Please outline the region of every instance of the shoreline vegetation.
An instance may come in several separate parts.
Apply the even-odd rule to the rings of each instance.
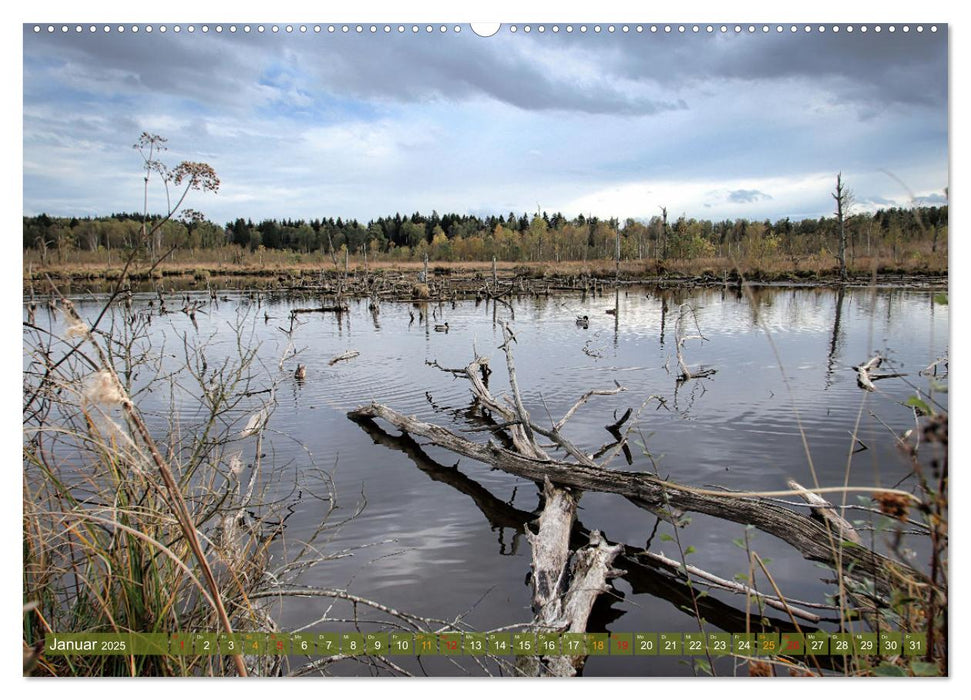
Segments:
[[[923,206],[817,219],[768,221],[730,220],[718,222],[682,217],[671,223],[665,211],[646,222],[579,216],[569,221],[560,213],[479,217],[453,214],[382,217],[365,224],[340,219],[235,221],[220,227],[193,211],[179,220],[135,214],[80,219],[42,215],[23,218],[23,271],[25,291],[48,277],[55,283],[116,282],[124,274],[133,282],[183,278],[178,286],[183,289],[224,278],[227,282],[248,278],[256,287],[274,279],[284,285],[314,279],[411,276],[412,281],[427,282],[433,278],[519,278],[560,282],[583,278],[660,284],[750,282],[819,284],[927,281],[936,285],[946,284],[948,269],[948,206]],[[146,244],[142,229],[151,224],[153,235]]]
[[[192,250],[180,250],[175,258],[153,265],[147,260],[124,271],[124,276],[134,285],[150,290],[160,284],[179,290],[246,287],[309,291],[318,286],[347,280],[343,296],[369,296],[369,289],[349,282],[380,279],[407,284],[419,282],[427,272],[427,280],[447,282],[451,293],[473,293],[493,279],[529,285],[533,291],[582,290],[585,286],[614,283],[665,286],[719,286],[745,282],[765,284],[832,285],[841,283],[839,267],[822,265],[789,267],[784,260],[761,267],[738,264],[728,258],[708,258],[657,264],[652,261],[616,261],[506,262],[434,262],[367,260],[362,256],[349,256],[336,267],[322,255],[308,256],[281,252],[260,261],[223,262]],[[849,268],[846,284],[947,288],[948,281],[947,254],[932,262],[927,260],[894,264],[888,259],[865,258]],[[42,264],[25,256],[23,267],[23,291],[42,292],[49,280],[67,292],[116,283],[122,276],[124,267],[94,260]]]

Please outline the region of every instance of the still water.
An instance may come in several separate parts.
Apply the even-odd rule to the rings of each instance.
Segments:
[[[919,391],[924,398],[932,382],[918,372],[948,352],[948,306],[935,305],[928,290],[761,288],[748,297],[727,289],[667,290],[632,288],[620,292],[617,316],[604,313],[615,304],[614,295],[523,298],[506,307],[471,301],[441,304],[383,303],[375,315],[365,301],[350,301],[349,314],[300,314],[290,334],[290,309],[320,305],[318,300],[229,295],[197,314],[198,329],[180,312],[154,319],[152,346],[182,362],[181,337],[206,342],[206,362],[212,368],[241,345],[258,349],[252,390],[275,388],[262,452],[279,468],[273,487],[282,500],[299,489],[315,468],[331,472],[340,507],[332,521],[362,511],[318,543],[329,553],[345,553],[303,573],[302,585],[339,588],[419,616],[450,620],[460,616],[473,629],[487,630],[530,621],[530,549],[520,531],[495,512],[536,510],[539,489],[533,484],[426,444],[424,451],[439,466],[418,463],[403,452],[380,444],[345,413],[371,400],[457,431],[467,428],[471,396],[466,382],[425,363],[462,368],[478,353],[492,359],[491,389],[496,396],[508,389],[499,320],[508,320],[516,335],[515,360],[525,406],[538,423],[558,420],[585,391],[624,385],[626,392],[592,398],[565,427],[568,438],[592,452],[611,438],[604,428],[631,407],[637,413],[630,467],[621,453],[611,466],[653,472],[651,456],[662,476],[685,483],[743,490],[784,490],[787,477],[811,485],[810,456],[821,485],[851,484],[892,486],[909,474],[905,462],[894,450],[892,435],[914,426],[913,412],[901,404]],[[614,581],[616,593],[596,607],[590,631],[697,631],[697,622],[670,602],[636,589],[624,578]],[[743,526],[697,515],[679,534],[682,546],[695,548],[688,562],[727,579],[746,570],[745,555],[732,541],[745,535]],[[655,516],[614,495],[587,493],[580,501],[579,521],[613,540],[642,548],[655,530]],[[787,597],[824,602],[831,576],[767,534],[753,533],[752,546],[769,564],[776,582]],[[590,658],[584,675],[690,675],[681,658]],[[352,616],[351,607],[313,598],[292,600],[271,610],[282,630],[297,630],[329,613],[330,619]],[[325,505],[307,498],[297,501],[287,522],[286,538],[298,543],[319,525]],[[705,337],[684,342],[685,362],[718,370],[710,377],[677,383],[676,328],[679,314],[691,307],[684,333]],[[878,382],[874,394],[859,390],[853,368],[878,352],[889,360],[883,367],[907,376]],[[432,675],[478,673],[477,666],[429,659],[423,670]],[[677,548],[658,534],[672,530],[663,524],[651,540],[651,549],[677,559]],[[258,394],[233,417],[242,428],[253,409],[271,395]],[[178,406],[184,430],[190,430],[198,409],[188,400]],[[327,669],[336,674],[368,674],[368,667],[350,662]],[[79,311],[89,318],[101,310],[98,299],[80,300]],[[744,610],[745,598],[720,593],[712,595]],[[329,622],[312,628],[348,632],[350,623]],[[244,462],[253,462],[253,440],[240,442]],[[331,365],[328,360],[350,349],[360,355]],[[308,368],[303,383],[291,377],[299,361]],[[149,297],[135,296],[135,309],[145,309]],[[855,452],[854,431],[869,449]],[[575,323],[584,314],[590,318],[587,329]],[[448,333],[433,330],[447,320]]]

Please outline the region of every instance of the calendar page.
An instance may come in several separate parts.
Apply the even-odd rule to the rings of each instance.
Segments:
[[[23,672],[31,677],[564,678],[936,677],[949,675],[949,23],[929,21],[836,21],[805,6],[802,21],[768,22],[732,6],[670,22],[647,5],[571,22],[577,8],[491,15],[388,8],[384,18],[348,20],[322,6],[284,12],[267,5],[259,21],[62,21],[46,12],[23,20],[22,477]]]

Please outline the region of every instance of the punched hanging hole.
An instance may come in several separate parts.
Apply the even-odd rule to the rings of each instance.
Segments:
[[[495,35],[501,28],[501,23],[471,23],[471,30],[478,36],[486,38]]]

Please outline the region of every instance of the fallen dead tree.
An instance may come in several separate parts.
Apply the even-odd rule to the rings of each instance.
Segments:
[[[767,499],[737,493],[700,489],[660,479],[650,474],[608,469],[569,462],[528,458],[489,442],[485,444],[475,443],[447,429],[406,416],[378,403],[372,403],[351,411],[348,415],[355,418],[379,418],[408,433],[426,438],[439,446],[515,475],[541,483],[547,478],[554,483],[585,491],[601,491],[625,496],[637,505],[669,520],[668,508],[705,514],[743,524],[749,524],[790,544],[805,557],[843,570],[845,574],[872,580],[877,591],[887,594],[895,584],[928,584],[925,576],[908,565],[891,559],[854,543],[839,540],[836,532],[826,524]],[[795,492],[785,491],[766,495],[783,495]]]
[[[579,496],[546,480],[543,489],[545,504],[539,519],[538,531],[535,535],[527,530],[526,535],[533,551],[532,568],[534,623],[538,629],[562,632],[585,632],[588,618],[598,596],[608,590],[606,580],[622,573],[610,565],[623,549],[622,545],[609,545],[598,531],[590,532],[588,545],[579,548],[571,560],[570,542]],[[556,655],[551,657],[530,656],[520,657],[516,669],[524,676],[573,676],[585,664],[585,655]]]
[[[698,596],[698,586],[758,601],[778,611],[790,609],[793,616],[803,621],[797,629],[791,618],[771,616],[768,609],[762,611],[761,617],[770,629],[794,632],[815,631],[816,622],[835,621],[839,607],[829,603],[816,603],[788,598],[785,602],[736,581],[731,581],[703,570],[645,550],[643,546],[615,543],[605,540],[608,545],[618,544],[622,549],[612,563],[619,579],[623,579],[635,594],[644,594],[667,602],[679,611],[695,604],[706,622],[725,631],[744,629],[751,619],[746,606],[735,607],[713,595]],[[436,482],[443,483],[468,497],[498,535],[497,544],[501,554],[515,554],[529,524],[536,522],[537,512],[518,509],[495,495],[460,469],[459,464],[443,465],[431,458],[414,438],[407,433],[392,436],[370,417],[352,418],[377,444],[406,454],[420,471]],[[590,544],[592,533],[576,517],[570,540],[571,549],[578,550]],[[524,673],[551,668],[530,657],[530,665],[520,663],[519,673]],[[841,613],[851,618],[859,614],[858,610],[844,606]],[[826,666],[837,663],[837,657],[823,657],[820,661]],[[612,595],[622,599],[622,594],[614,588]]]
[[[611,566],[614,559],[624,548],[620,545],[608,545],[599,531],[590,532],[588,544],[571,553],[570,545],[580,493],[543,479],[544,506],[539,518],[537,533],[525,532],[532,549],[532,571],[534,624],[537,629],[565,632],[585,632],[589,615],[598,596],[608,590],[607,579],[622,573]],[[536,440],[536,434],[545,436],[584,464],[596,465],[592,459],[563,437],[560,430],[578,408],[597,392],[588,392],[567,413],[562,420],[547,430],[531,423],[520,394],[511,346],[516,339],[508,324],[503,324],[504,343],[501,347],[505,353],[512,399],[502,402],[492,395],[487,385],[490,373],[487,360],[478,357],[463,370],[451,370],[432,364],[457,376],[464,376],[469,380],[477,402],[504,421],[502,428],[508,431],[517,455],[527,459],[550,460]],[[522,656],[517,662],[517,671],[523,676],[574,676],[584,663],[585,655],[558,656]],[[601,393],[616,393],[624,388],[618,387]]]
[[[563,435],[562,429],[567,420],[593,395],[625,392],[624,387],[590,391],[580,398],[560,421],[541,426],[531,418],[521,398],[511,347],[516,338],[507,324],[503,324],[503,344],[512,396],[498,398],[489,390],[489,362],[478,355],[463,369],[448,369],[433,361],[428,364],[469,381],[474,403],[486,424],[468,432],[491,431],[503,444],[476,442],[453,431],[398,412],[377,402],[362,406],[347,415],[363,426],[382,419],[408,436],[419,436],[444,449],[537,483],[543,490],[544,504],[537,533],[526,532],[534,554],[532,566],[534,625],[540,631],[584,631],[593,601],[607,589],[607,579],[624,573],[612,567],[615,559],[621,557],[620,566],[640,559],[651,566],[702,579],[710,586],[735,593],[753,593],[718,577],[651,554],[631,555],[623,545],[612,546],[596,531],[588,532],[588,542],[572,543],[578,549],[571,554],[570,536],[576,516],[576,502],[584,490],[618,494],[663,519],[677,523],[686,510],[755,527],[790,544],[807,559],[824,563],[884,599],[895,589],[928,588],[932,585],[926,576],[906,564],[880,554],[860,544],[855,532],[822,497],[795,484],[781,492],[742,493],[692,487],[645,473],[615,470],[605,467],[627,442],[619,427],[630,417],[629,412],[607,429],[615,439],[616,448],[601,465]],[[572,675],[583,666],[584,657],[527,657],[516,662],[519,672],[528,675]],[[768,498],[781,495],[800,495],[812,508],[808,515],[793,509],[793,505]],[[793,615],[792,607],[780,599],[770,605]],[[802,609],[797,616],[812,623],[818,616]],[[550,457],[549,448],[565,452],[565,459]],[[536,436],[545,437],[552,444],[540,445]]]

